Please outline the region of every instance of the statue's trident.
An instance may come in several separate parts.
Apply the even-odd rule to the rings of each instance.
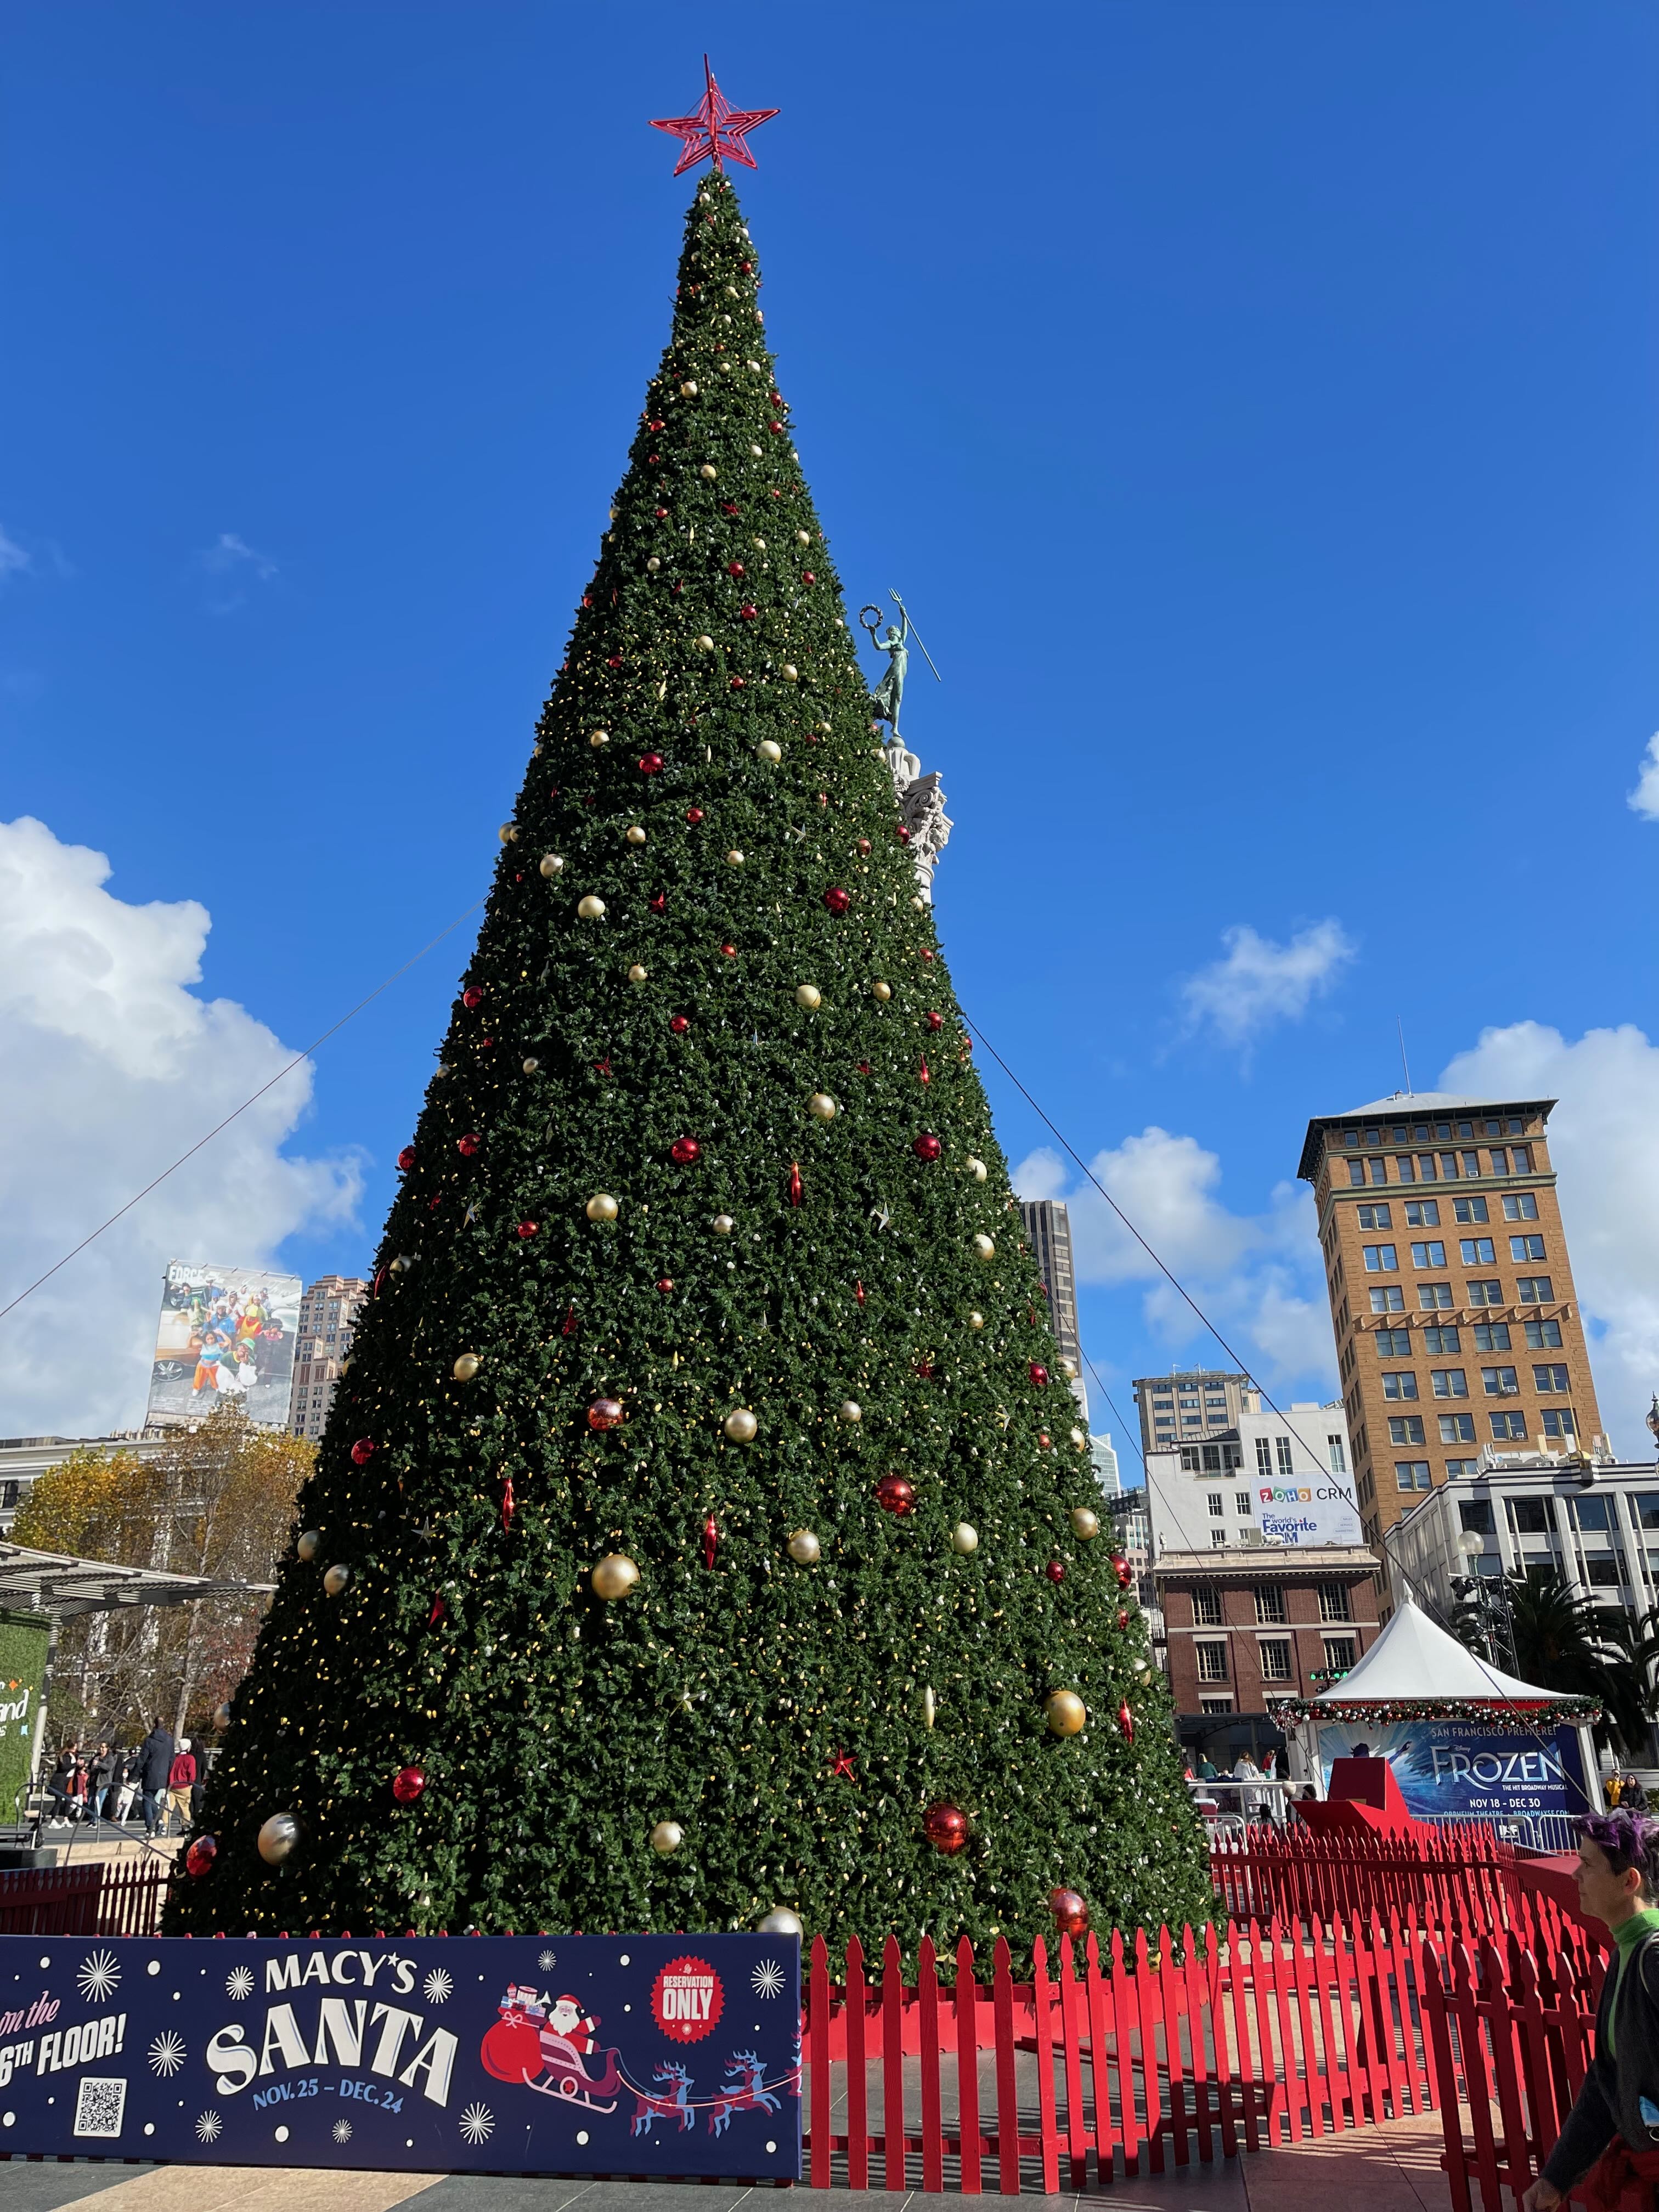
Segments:
[[[902,599],[896,589],[890,587],[890,596],[899,606],[905,617],[909,629],[936,679],[942,682],[942,678],[915,629]]]

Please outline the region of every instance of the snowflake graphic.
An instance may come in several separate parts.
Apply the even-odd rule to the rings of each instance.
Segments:
[[[149,2062],[157,2075],[168,2079],[178,2071],[184,2063],[186,2054],[186,2046],[181,2036],[171,2032],[166,2032],[157,2036],[149,2047]]]
[[[194,2127],[198,2141],[204,2144],[210,2144],[216,2141],[222,2131],[222,2122],[217,2112],[210,2109],[199,2115]]]
[[[252,1970],[246,1966],[237,1966],[227,1976],[225,1986],[228,1995],[234,2001],[243,2001],[253,1992],[254,1978]]]
[[[465,2108],[459,2118],[460,2131],[467,2142],[475,2147],[483,2145],[494,2131],[493,2116],[485,2106],[476,2102]]]
[[[784,1987],[785,1977],[782,1969],[775,1960],[767,1959],[757,1965],[751,1974],[751,1988],[756,1995],[764,1998],[774,1998],[781,1994]]]
[[[353,2130],[349,2120],[343,2118],[335,2123],[331,2130],[332,2138],[337,2143],[344,2144],[351,2139]]]
[[[433,1970],[425,1977],[422,1986],[427,2002],[433,2005],[441,2005],[453,1991],[453,1981],[448,1972],[440,1967]]]
[[[538,1955],[538,1965],[543,1972],[550,1972],[556,1964],[556,1954],[550,1948],[542,1951]]]
[[[89,2002],[101,2002],[110,1996],[121,1978],[120,1965],[114,1954],[107,1951],[100,1951],[88,1956],[79,1968],[76,1978],[83,1998]]]

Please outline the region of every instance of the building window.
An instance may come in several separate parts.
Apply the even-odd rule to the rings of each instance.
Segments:
[[[1441,1267],[1446,1264],[1444,1243],[1439,1239],[1412,1243],[1411,1247],[1412,1261],[1414,1268]]]
[[[1424,1329],[1424,1348],[1428,1353],[1442,1355],[1459,1352],[1462,1349],[1458,1327],[1455,1325],[1431,1325]]]
[[[1212,1548],[1224,1548],[1229,1540],[1225,1528],[1213,1528],[1211,1532]]]
[[[1461,1526],[1464,1531],[1485,1536],[1496,1536],[1495,1516],[1492,1501],[1488,1498],[1461,1502],[1459,1508]]]
[[[1491,1414],[1492,1436],[1495,1441],[1525,1440],[1528,1433],[1525,1415],[1518,1412]]]
[[[1433,1200],[1408,1201],[1406,1206],[1407,1224],[1410,1227],[1434,1227],[1439,1225],[1439,1212],[1437,1201]]]
[[[1355,1665],[1356,1643],[1352,1637],[1333,1636],[1322,1638],[1326,1670],[1335,1674],[1349,1672]]]
[[[1470,1178],[1477,1178],[1480,1173],[1479,1152],[1467,1150],[1460,1155],[1463,1176]],[[1466,1125],[1460,1133],[1465,1134],[1472,1133]]]
[[[1496,1280],[1482,1280],[1470,1279],[1466,1285],[1468,1304],[1473,1307],[1500,1307],[1504,1303],[1501,1283]]]
[[[1472,1479],[1479,1473],[1479,1461],[1473,1459],[1448,1459],[1446,1465],[1446,1471],[1449,1480],[1463,1477]]]
[[[1402,1492],[1427,1491],[1433,1487],[1429,1463],[1425,1462],[1395,1462],[1395,1475],[1397,1488]]]
[[[1457,1199],[1454,1205],[1455,1219],[1461,1224],[1486,1223],[1489,1218],[1487,1200],[1483,1196]]]
[[[1209,1516],[1212,1519],[1223,1517],[1224,1511],[1224,1499],[1222,1493],[1209,1493],[1207,1500]]]
[[[1493,1241],[1487,1237],[1469,1237],[1460,1240],[1460,1255],[1463,1265],[1492,1264],[1494,1260]]]
[[[1601,1498],[1582,1498],[1575,1501],[1569,1501],[1570,1516],[1580,1530],[1593,1530],[1605,1533],[1610,1529],[1607,1500]]]
[[[1516,1286],[1516,1303],[1525,1304],[1542,1304],[1554,1302],[1552,1279],[1548,1275],[1532,1278],[1524,1277],[1518,1279]]]
[[[1551,1499],[1541,1497],[1529,1498],[1512,1498],[1506,1503],[1511,1529],[1518,1534],[1554,1534],[1554,1522]]]
[[[1291,1680],[1291,1647],[1290,1638],[1263,1638],[1259,1644],[1261,1677],[1264,1681],[1287,1682]]]
[[[1397,1249],[1390,1243],[1364,1245],[1362,1249],[1363,1263],[1365,1272],[1372,1273],[1397,1271]]]
[[[1369,1293],[1370,1313],[1380,1314],[1402,1311],[1404,1307],[1403,1289],[1398,1285],[1390,1285],[1384,1287],[1372,1287]]]
[[[1535,1221],[1539,1217],[1535,1194],[1529,1192],[1504,1194],[1503,1200],[1504,1218],[1509,1221]]]
[[[1223,1620],[1220,1591],[1215,1588],[1200,1587],[1193,1593],[1194,1615],[1195,1626],[1220,1626]]]
[[[1224,1696],[1204,1696],[1200,1698],[1200,1710],[1203,1714],[1221,1715],[1231,1713],[1233,1709],[1231,1698]]]
[[[1564,1440],[1572,1440],[1575,1437],[1574,1419],[1571,1411],[1566,1408],[1552,1408],[1544,1410],[1541,1416],[1543,1433],[1547,1438],[1555,1437]]]
[[[1442,1176],[1444,1179],[1454,1180],[1458,1178],[1458,1156],[1452,1152],[1438,1155]]]
[[[1562,1345],[1560,1325],[1557,1320],[1526,1322],[1523,1325],[1525,1341],[1528,1349],[1559,1348]]]
[[[1544,1237],[1540,1234],[1513,1235],[1509,1238],[1510,1254],[1512,1261],[1523,1262],[1541,1261],[1545,1257]]]
[[[1360,1206],[1358,1209],[1358,1226],[1366,1231],[1386,1230],[1391,1227],[1390,1209],[1387,1203]]]
[[[1425,1182],[1437,1180],[1438,1170],[1435,1155],[1417,1155],[1416,1161],[1419,1178]]]
[[[1225,1641],[1196,1640],[1195,1646],[1197,1677],[1201,1681],[1220,1682],[1228,1680],[1227,1647]]]
[[[1395,1164],[1397,1182],[1408,1184],[1415,1180],[1415,1163],[1410,1155],[1395,1157]]]
[[[1468,1413],[1443,1414],[1438,1417],[1439,1439],[1443,1443],[1474,1443],[1475,1439],[1475,1417]]]
[[[1418,1286],[1419,1308],[1426,1310],[1449,1310],[1453,1304],[1451,1288],[1449,1283],[1421,1284]]]
[[[1413,1371],[1385,1372],[1382,1377],[1384,1399],[1415,1401],[1419,1395],[1417,1378]]]
[[[1285,1625],[1287,1620],[1285,1589],[1281,1584],[1257,1584],[1255,1591],[1255,1617],[1258,1625]]]
[[[1619,1559],[1613,1557],[1599,1556],[1589,1558],[1586,1562],[1589,1583],[1593,1587],[1618,1588],[1623,1579]]]
[[[1200,1448],[1195,1445],[1180,1446],[1180,1457],[1182,1472],[1196,1473],[1200,1471]]]
[[[1350,1186],[1363,1186],[1366,1181],[1365,1163],[1359,1158],[1347,1162]]]
[[[1249,1491],[1242,1491],[1235,1492],[1235,1510],[1237,1516],[1249,1520],[1251,1511],[1251,1501]]]
[[[1320,1619],[1327,1622],[1347,1622],[1352,1620],[1351,1594],[1347,1583],[1325,1579],[1319,1583]]]
[[[1437,1398],[1466,1399],[1468,1395],[1466,1371],[1460,1368],[1431,1370],[1431,1375],[1432,1395]]]
[[[1290,1437],[1282,1435],[1273,1438],[1278,1474],[1288,1478],[1293,1474],[1292,1446]]]
[[[1659,1493],[1640,1493],[1632,1497],[1631,1503],[1636,1515],[1639,1527],[1644,1530],[1659,1530]]]
[[[1518,1383],[1516,1368],[1510,1366],[1483,1367],[1481,1373],[1484,1395],[1489,1396],[1507,1396],[1518,1395]]]
[[[1376,1346],[1379,1358],[1408,1358],[1413,1355],[1409,1329],[1402,1328],[1384,1328],[1375,1333]]]
[[[1479,1352],[1506,1351],[1511,1348],[1510,1326],[1507,1322],[1495,1323],[1477,1323],[1474,1328],[1474,1348]]]
[[[1271,1477],[1273,1471],[1270,1439],[1264,1435],[1255,1439],[1255,1445],[1258,1474],[1263,1477]]]
[[[1564,1364],[1534,1364],[1533,1370],[1534,1387],[1540,1395],[1554,1393],[1565,1394],[1569,1389],[1567,1366]]]
[[[1328,1443],[1330,1468],[1334,1474],[1340,1474],[1347,1472],[1344,1441],[1340,1434],[1328,1434]]]
[[[1391,1445],[1399,1446],[1422,1443],[1425,1440],[1424,1423],[1421,1415],[1389,1418],[1389,1439]]]

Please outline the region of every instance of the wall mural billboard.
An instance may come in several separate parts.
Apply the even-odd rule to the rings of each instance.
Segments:
[[[405,2171],[587,2173],[799,2179],[800,2151],[799,1938],[725,1934],[288,1941],[0,1936],[0,2158],[79,2158]]]
[[[222,1404],[240,1403],[252,1421],[272,1427],[287,1426],[302,1288],[301,1278],[264,1269],[228,1268],[174,1261],[167,1269],[146,1419],[148,1425],[182,1425],[204,1419]]]

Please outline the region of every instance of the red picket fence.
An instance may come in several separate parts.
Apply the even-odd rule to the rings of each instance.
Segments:
[[[153,1858],[127,1864],[94,1862],[0,1871],[0,1935],[149,1936],[157,1933],[168,1869],[161,1860]]]
[[[1292,1927],[1341,1915],[1415,1911],[1422,1924],[1456,1932],[1470,1942],[1488,1929],[1507,1926],[1524,1906],[1514,1849],[1486,1829],[1419,1830],[1407,1836],[1377,1835],[1362,1831],[1317,1833],[1300,1826],[1284,1831],[1260,1825],[1240,1835],[1213,1838],[1211,1851],[1212,1883],[1229,1917],[1278,1919]]]

